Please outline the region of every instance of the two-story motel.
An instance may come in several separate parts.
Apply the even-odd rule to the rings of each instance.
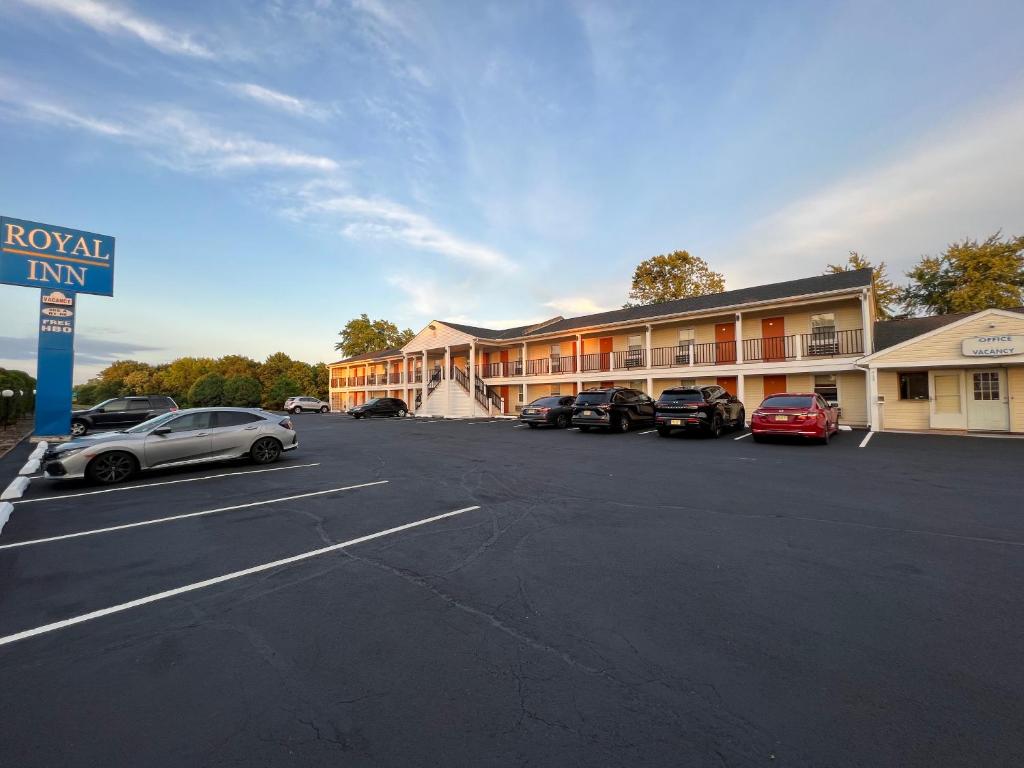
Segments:
[[[536,324],[505,329],[490,329],[434,320],[403,347],[350,357],[330,365],[330,397],[333,410],[343,410],[374,397],[401,397],[417,415],[456,417],[515,415],[525,403],[549,394],[575,394],[589,386],[630,386],[656,397],[666,387],[718,384],[748,403],[748,414],[766,395],[786,391],[815,392],[840,405],[842,423],[876,429],[1024,431],[1024,344],[1016,351],[1005,341],[975,349],[976,340],[1024,334],[1024,313],[996,310],[964,316],[875,322],[870,269],[825,275],[571,318],[556,317]],[[989,358],[990,347],[1007,356]]]

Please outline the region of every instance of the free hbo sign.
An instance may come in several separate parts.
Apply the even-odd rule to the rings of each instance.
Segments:
[[[971,357],[998,357],[1024,354],[1024,336],[1018,335],[992,335],[962,339],[962,354]]]
[[[109,296],[113,295],[114,237],[52,225],[18,219],[3,217],[0,221],[0,283],[47,289],[62,288],[69,291]]]

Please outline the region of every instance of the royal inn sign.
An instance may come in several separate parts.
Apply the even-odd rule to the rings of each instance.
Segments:
[[[0,283],[40,289],[39,330],[35,430],[36,437],[64,437],[70,432],[74,352],[74,336],[78,294],[113,295],[114,237],[9,217],[0,217]]]

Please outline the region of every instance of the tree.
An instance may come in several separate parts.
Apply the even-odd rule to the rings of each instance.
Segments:
[[[297,394],[297,386],[295,382],[286,376],[282,375],[275,380],[269,390],[265,395],[263,403],[263,407],[273,410],[279,410],[283,408],[284,402],[288,397]]]
[[[214,372],[201,375],[190,387],[188,393],[188,400],[194,406],[206,407],[223,405],[225,380],[221,374]]]
[[[216,362],[216,370],[228,379],[241,376],[248,377],[254,377],[258,374],[260,367],[260,363],[248,357],[240,355],[230,354],[219,358]]]
[[[347,357],[394,347],[402,347],[415,336],[411,329],[399,330],[397,325],[384,319],[371,321],[365,312],[357,318],[350,320],[339,333],[342,341],[335,343],[335,349],[341,351]]]
[[[323,363],[317,363],[312,366],[313,371],[314,389],[314,395],[318,398],[326,401],[329,396],[329,385],[330,373],[328,367]]]
[[[258,380],[249,376],[232,376],[225,380],[223,388],[223,404],[235,407],[257,407],[260,403],[262,391]]]
[[[656,256],[641,262],[635,269],[628,301],[624,306],[629,307],[653,304],[675,299],[719,293],[725,290],[724,275],[714,272],[705,261],[683,250]]]
[[[941,314],[978,311],[989,308],[1013,308],[1024,304],[1024,235],[1003,240],[1001,232],[996,232],[981,243],[968,239],[950,244],[944,253],[937,257],[923,256],[917,266],[906,274],[912,282],[903,292],[903,302],[909,309],[931,314]]]
[[[881,320],[890,319],[893,315],[892,308],[901,302],[903,290],[892,282],[887,275],[887,268],[885,262],[881,262],[876,266],[869,261],[856,251],[850,251],[846,264],[829,264],[826,270],[826,274],[831,274],[868,268],[872,268],[872,285],[876,319]]]

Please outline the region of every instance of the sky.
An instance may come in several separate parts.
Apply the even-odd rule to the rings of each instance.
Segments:
[[[113,235],[118,244],[114,297],[82,296],[77,320],[75,381],[84,381],[116,358],[159,362],[185,355],[247,354],[259,360],[278,350],[309,362],[336,360],[337,331],[361,312],[417,331],[433,318],[500,328],[621,306],[635,265],[650,256],[683,248],[707,261],[735,288],[813,275],[856,249],[898,278],[924,254],[936,254],[954,240],[1024,232],[1024,2],[1012,1],[697,2],[302,0],[175,0],[0,0],[0,214]],[[34,289],[0,285],[0,367],[35,369],[37,295]]]

